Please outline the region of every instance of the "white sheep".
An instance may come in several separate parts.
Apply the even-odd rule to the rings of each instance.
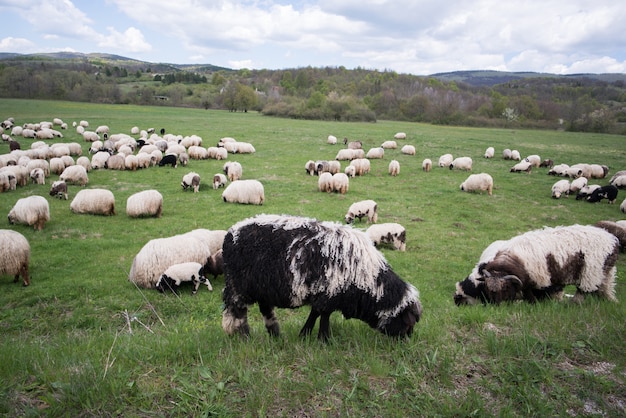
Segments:
[[[50,220],[50,211],[48,202],[44,197],[35,195],[24,198],[18,200],[8,214],[8,219],[10,224],[23,224],[33,226],[34,230],[43,230],[45,223]]]
[[[192,294],[196,294],[201,284],[206,284],[209,291],[212,291],[213,289],[209,281],[205,276],[203,265],[197,262],[187,262],[170,265],[160,277],[155,286],[158,291],[163,292],[170,290],[174,293],[178,293],[178,289],[183,282],[191,282],[193,286]]]
[[[34,184],[44,185],[45,183],[45,176],[44,171],[40,168],[36,168],[32,170],[31,169],[30,176],[31,179]]]
[[[319,175],[318,182],[318,190],[321,192],[327,192],[329,193],[333,191],[333,175],[328,172],[324,172]]]
[[[397,145],[396,141],[388,140],[389,141],[384,141],[381,145],[382,148],[385,149],[397,149]]]
[[[438,164],[439,167],[449,167],[451,163],[452,163],[454,159],[452,154],[445,154],[441,156],[440,156]]]
[[[451,162],[449,166],[450,169],[456,169],[460,170],[471,171],[473,162],[471,158],[472,157],[458,157]]]
[[[477,192],[487,191],[488,195],[492,196],[493,184],[493,180],[492,176],[487,173],[471,174],[460,186],[460,191],[473,192],[479,191]]]
[[[570,167],[568,164],[557,164],[559,165],[554,165],[548,172],[549,175],[564,176],[565,176],[567,171]]]
[[[493,158],[495,154],[495,150],[494,147],[488,147],[485,152],[484,157],[485,158]]]
[[[369,149],[366,155],[367,160],[368,159],[380,159],[384,158],[384,148],[380,147],[376,147]]]
[[[76,184],[81,186],[85,186],[89,181],[87,171],[84,166],[76,164],[72,166],[66,167],[60,175],[59,179],[64,181],[69,184]]]
[[[388,171],[391,176],[398,176],[400,173],[400,164],[397,160],[393,159],[395,160],[391,160],[388,167]]]
[[[332,135],[328,135],[327,139],[327,143],[331,145],[335,145],[337,144],[337,140],[336,136]]]
[[[517,150],[512,150],[511,153],[511,160],[518,161],[522,160],[521,159],[521,156],[519,151]]]
[[[243,172],[242,166],[239,162],[235,161],[232,161],[224,163],[223,170],[227,177],[229,181],[233,182],[242,178],[242,170]]]
[[[406,230],[400,223],[382,223],[371,225],[366,231],[367,234],[373,242],[376,247],[386,244],[397,250],[402,251],[406,251]]]
[[[139,192],[133,194],[127,198],[126,207],[126,213],[130,218],[147,217],[154,217],[158,218],[162,216],[163,198],[161,193],[154,189],[150,189]]]
[[[626,213],[626,199],[624,199],[624,200],[620,205],[620,209],[622,213]]]
[[[76,161],[76,165],[78,165],[82,166],[85,170],[87,172],[91,171],[92,168],[91,163],[91,162],[88,157],[84,156],[80,156]]]
[[[530,175],[532,168],[532,164],[526,161],[521,161],[513,166],[510,170],[510,172],[525,172]]]
[[[569,180],[565,179],[558,181],[554,183],[551,189],[551,194],[553,198],[558,199],[563,195],[568,196],[570,192],[570,184]]]
[[[414,155],[416,154],[416,150],[414,146],[412,145],[407,145],[409,144],[405,145],[401,148],[401,153],[403,154],[410,155]]]
[[[201,179],[199,174],[195,172],[190,172],[183,176],[181,184],[182,190],[193,189],[193,193],[198,193]]]
[[[216,190],[221,187],[224,189],[227,183],[227,178],[224,174],[220,173],[216,173],[213,177],[213,189]]]
[[[542,161],[539,155],[529,155],[524,159],[525,161],[530,163],[531,165],[532,166],[538,168],[540,167]]]
[[[367,223],[376,223],[378,218],[377,208],[378,209],[377,203],[373,200],[365,200],[353,203],[349,208],[345,216],[345,222],[349,224],[353,223],[356,217],[361,221],[363,217],[367,217]]]
[[[344,173],[349,177],[355,177],[356,175],[356,167],[352,165],[348,165],[344,170]]]
[[[350,149],[346,148],[344,149],[340,149],[337,154],[335,158],[335,160],[341,161],[344,160],[353,160],[357,158],[364,158],[365,154],[363,150],[361,149]]]
[[[91,161],[91,165],[92,169],[99,169],[106,168],[106,164],[111,155],[108,152],[104,151],[98,151],[92,156]]]
[[[49,193],[50,196],[60,198],[58,199],[68,200],[68,193],[67,184],[65,181],[61,180],[57,180],[52,183]]]
[[[355,167],[355,175],[360,176],[361,176],[370,172],[371,170],[371,162],[366,158],[356,158],[350,162],[350,165]]]
[[[426,172],[430,172],[432,168],[432,160],[427,158],[423,160],[422,165],[422,170]]]
[[[576,193],[580,191],[583,187],[587,186],[589,180],[585,177],[579,177],[579,178],[572,180],[571,184],[570,185],[570,193]]]
[[[73,213],[82,214],[104,215],[107,216],[116,214],[115,209],[115,200],[114,195],[110,190],[104,189],[83,189],[78,192],[70,204],[70,209]]]
[[[336,173],[332,175],[332,185],[333,191],[338,193],[343,194],[347,193],[349,188],[349,180],[348,176],[344,173]]]
[[[261,182],[257,180],[237,180],[231,182],[225,189],[222,194],[222,198],[224,202],[247,204],[263,205],[265,199],[264,192],[264,188]]]
[[[23,281],[23,286],[27,286],[30,284],[29,269],[30,256],[31,250],[27,239],[21,234],[12,230],[0,229],[0,275],[9,275],[14,276],[14,282],[18,282],[20,275]]]
[[[405,132],[397,132],[394,136],[395,139],[406,139],[407,136]]]

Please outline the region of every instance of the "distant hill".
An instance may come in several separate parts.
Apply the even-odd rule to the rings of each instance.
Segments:
[[[483,86],[490,87],[498,84],[502,84],[525,79],[547,78],[568,79],[575,79],[586,78],[608,82],[622,81],[626,83],[626,74],[611,73],[597,74],[575,74],[561,75],[548,73],[526,72],[507,72],[484,70],[476,70],[472,71],[458,71],[432,74],[430,77],[449,82],[460,82],[479,87]]]

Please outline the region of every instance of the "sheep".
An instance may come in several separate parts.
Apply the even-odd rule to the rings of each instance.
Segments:
[[[471,171],[473,162],[471,158],[472,157],[458,157],[451,162],[449,166],[449,169],[455,169],[460,170]]]
[[[88,157],[82,156],[76,159],[76,165],[79,165],[86,169],[84,170],[87,172],[91,171],[92,168],[91,163],[91,162]]]
[[[9,275],[14,276],[14,282],[17,283],[21,275],[23,286],[30,286],[29,266],[31,250],[28,240],[20,233],[12,230],[0,229],[0,275]]]
[[[494,157],[495,153],[495,151],[494,147],[488,147],[485,152],[484,157],[489,159]]]
[[[110,216],[116,214],[115,209],[115,200],[114,195],[110,190],[104,189],[83,189],[78,192],[70,204],[70,209],[73,213],[80,214],[88,214]]]
[[[619,188],[626,188],[626,174],[618,176],[612,176],[614,177],[610,180],[609,184],[613,185]]]
[[[400,164],[397,160],[393,159],[395,160],[391,160],[388,167],[388,171],[391,176],[398,176],[400,173]]]
[[[386,149],[397,149],[397,145],[396,141],[394,141],[388,140],[390,141],[385,141],[381,144],[381,148]]]
[[[111,170],[125,170],[125,156],[122,154],[116,154],[110,156],[105,163],[104,167]]]
[[[343,194],[347,193],[349,188],[349,180],[348,176],[344,173],[336,173],[332,175],[332,185],[333,191],[338,193]]]
[[[405,251],[406,249],[406,230],[400,223],[383,223],[371,225],[365,232],[377,248],[382,245],[390,245],[394,250]]]
[[[349,208],[346,214],[344,219],[347,224],[350,224],[354,222],[355,218],[358,218],[361,222],[363,217],[367,217],[367,223],[376,223],[378,218],[377,208],[378,209],[377,203],[373,200],[364,200],[353,203]]]
[[[167,165],[171,165],[171,167],[176,168],[177,168],[178,160],[178,156],[174,154],[167,154],[159,161],[158,166],[162,167]]]
[[[239,162],[235,161],[230,162],[226,162],[223,167],[223,172],[227,177],[229,181],[233,182],[242,178],[242,170],[243,172],[242,166]]]
[[[427,158],[423,160],[422,165],[422,170],[426,172],[430,172],[432,168],[432,160]]]
[[[305,170],[307,174],[313,176],[315,175],[317,170],[316,167],[315,161],[311,160],[309,160],[305,165]]]
[[[616,186],[610,185],[606,185],[595,189],[590,195],[585,198],[586,202],[595,203],[599,202],[603,199],[607,199],[609,204],[615,203],[618,194],[618,190]]]
[[[29,161],[28,162],[26,166],[27,172],[30,173],[33,169],[38,168],[42,169],[43,170],[46,177],[50,175],[50,169],[49,162],[43,159],[33,159]]]
[[[569,191],[571,195],[571,193],[576,193],[579,191],[588,184],[588,179],[584,177],[580,177],[574,180],[570,183],[570,187]]]
[[[460,184],[460,190],[468,192],[480,192],[487,191],[488,195],[491,196],[493,189],[493,180],[492,176],[487,173],[471,174],[464,182]]]
[[[101,169],[106,167],[106,163],[107,161],[110,157],[111,156],[108,152],[104,151],[98,151],[92,156],[91,161],[91,165],[92,169]]]
[[[329,193],[333,191],[333,175],[328,172],[324,172],[319,175],[318,182],[318,190],[321,192],[325,192]]]
[[[626,250],[626,226],[620,224],[616,222],[610,221],[599,221],[594,224],[594,226],[601,228],[614,235],[619,241],[621,253]]]
[[[521,161],[513,166],[510,170],[510,172],[525,172],[528,174],[530,174],[532,170],[532,166],[531,163],[525,161]]]
[[[331,145],[335,145],[337,144],[337,140],[336,136],[330,135],[328,135],[327,139],[327,143]]]
[[[163,197],[161,193],[154,189],[150,189],[135,193],[128,197],[126,203],[126,215],[132,218],[145,217],[151,217],[160,218],[162,214],[163,201]]]
[[[325,160],[319,160],[315,162],[315,171],[317,175],[319,175],[324,172],[329,172],[330,174],[330,169],[329,162]]]
[[[407,155],[414,155],[416,154],[416,150],[414,146],[412,145],[407,145],[409,144],[405,145],[401,148],[401,153]]]
[[[364,158],[365,154],[363,150],[359,148],[360,149],[340,149],[337,154],[335,158],[335,160],[341,161],[344,160],[353,160],[359,158]]]
[[[520,152],[517,150],[512,150],[511,153],[511,160],[518,161],[522,160],[521,159]]]
[[[221,187],[224,188],[227,183],[227,178],[224,174],[220,173],[216,173],[213,177],[213,189],[216,190]]]
[[[355,167],[355,175],[359,176],[363,176],[365,174],[369,173],[371,170],[371,162],[366,158],[356,158],[350,162],[350,165]]]
[[[212,274],[214,279],[219,275],[224,274],[223,254],[223,250],[220,248],[219,250],[211,254],[207,263],[205,266],[205,272],[208,276],[208,274]]]
[[[82,134],[83,140],[86,142],[93,142],[97,141],[101,139],[99,135],[95,132],[91,131],[86,131],[86,130],[82,132]]]
[[[64,180],[59,180],[52,183],[49,193],[50,196],[60,198],[58,199],[68,200],[68,193],[67,184]]]
[[[44,171],[40,168],[36,168],[32,170],[31,169],[30,176],[31,179],[34,184],[44,185],[45,183],[45,176]]]
[[[566,164],[559,164],[557,165],[553,165],[548,172],[549,175],[564,176],[567,171],[570,167]]]
[[[521,298],[529,302],[533,302],[545,298],[561,298],[565,285],[575,285],[577,289],[574,301],[581,302],[587,293],[596,293],[605,297],[611,301],[617,301],[614,290],[616,270],[616,263],[619,251],[619,241],[615,236],[596,226],[572,225],[551,228],[547,227],[517,236],[501,244],[494,258],[479,265],[477,276],[457,282],[454,299],[455,305],[473,304],[477,302],[496,304]]]
[[[182,152],[184,153],[179,154],[179,161],[182,166],[187,166],[189,161],[189,156],[186,152]]]
[[[440,156],[438,164],[439,167],[449,167],[451,163],[452,163],[454,159],[452,155],[453,154],[445,154],[441,156]]]
[[[10,224],[23,224],[33,226],[34,230],[39,231],[43,230],[45,223],[50,220],[50,210],[48,202],[45,198],[41,196],[34,195],[24,198],[18,199],[18,200],[8,214],[8,220]]]
[[[619,177],[626,176],[626,170],[623,170],[616,172],[611,178],[609,181],[610,184],[614,184],[614,183]],[[617,186],[616,183],[615,185]]]
[[[201,179],[199,174],[195,172],[190,172],[184,176],[181,183],[182,190],[193,189],[193,193],[198,193]]]
[[[601,187],[601,186],[596,184],[590,185],[588,183],[588,185],[581,188],[578,192],[576,196],[576,200],[585,200],[597,189]]]
[[[385,335],[397,337],[409,337],[422,314],[418,289],[400,279],[364,232],[332,222],[319,222],[314,219],[289,216],[261,215],[240,222],[231,227],[225,238],[223,251],[224,279],[222,328],[229,335],[237,334],[248,336],[250,332],[247,317],[248,306],[257,302],[264,319],[265,326],[270,336],[279,337],[280,331],[274,308],[295,308],[310,304],[312,310],[299,334],[308,338],[320,316],[318,339],[326,342],[330,336],[329,319],[333,311],[340,310],[345,318],[358,318]]]
[[[201,284],[206,284],[209,291],[212,291],[213,289],[209,281],[205,276],[205,269],[203,265],[197,262],[185,262],[172,265],[167,268],[160,277],[155,286],[158,291],[162,293],[169,289],[174,293],[178,294],[178,289],[183,282],[191,282],[193,286],[192,294],[196,294]]]
[[[406,139],[407,136],[405,132],[396,132],[398,133],[394,134],[394,139]]]
[[[234,180],[227,186],[222,194],[222,198],[224,202],[247,204],[263,205],[265,200],[263,184],[257,180]]]
[[[366,157],[368,159],[380,159],[384,158],[384,148],[380,147],[374,147],[376,148],[372,148],[367,152]]]
[[[552,168],[554,165],[554,161],[551,159],[545,159],[540,163],[539,167],[541,167]]]
[[[527,162],[528,162],[534,167],[539,168],[541,165],[542,160],[541,159],[539,155],[529,155],[523,160]]]
[[[354,141],[348,142],[344,138],[344,142],[347,146],[348,149],[362,149],[363,144],[362,141]]]
[[[59,179],[69,184],[74,184],[84,186],[89,182],[87,171],[83,165],[77,165],[66,167],[59,177]]]
[[[188,152],[189,158],[196,160],[201,160],[208,159],[209,157],[208,150],[200,146],[192,146],[188,148]]]
[[[148,241],[134,257],[131,266],[128,278],[131,282],[142,288],[153,288],[162,274],[169,266],[185,262],[197,262],[204,265],[211,255],[211,248],[207,238],[210,231],[205,229],[196,229],[186,233],[163,238],[159,238]]]
[[[344,174],[345,174],[349,177],[355,177],[356,175],[356,167],[352,165],[348,165],[344,170]]]
[[[571,186],[569,180],[565,179],[558,181],[554,183],[551,189],[551,194],[553,198],[558,199],[564,194],[566,198],[569,195]]]

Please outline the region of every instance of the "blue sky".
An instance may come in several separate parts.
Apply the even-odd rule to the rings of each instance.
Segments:
[[[234,68],[271,69],[330,66],[387,70],[420,75],[459,70],[537,71],[562,74],[611,72],[626,73],[626,3],[618,0],[519,0],[309,0],[297,1],[277,0],[0,0],[0,52],[34,53],[66,51],[111,53],[146,61],[183,64],[202,63]]]

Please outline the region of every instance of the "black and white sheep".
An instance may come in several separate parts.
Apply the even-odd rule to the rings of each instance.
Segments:
[[[422,170],[426,172],[430,172],[432,168],[432,160],[428,158],[427,158],[423,160],[422,165]]]
[[[594,226],[572,225],[552,228],[548,227],[526,233],[500,243],[493,258],[480,264],[471,277],[457,283],[454,300],[457,305],[478,303],[497,303],[521,299],[531,302],[545,298],[560,298],[565,286],[574,285],[578,288],[573,301],[580,302],[587,293],[596,293],[616,302],[615,289],[616,263],[620,249],[618,239],[610,233]]]
[[[398,176],[400,173],[400,164],[397,160],[393,159],[395,160],[391,160],[388,166],[388,171],[391,176]]]
[[[492,196],[493,188],[493,180],[492,176],[487,173],[471,174],[460,186],[460,191],[473,192],[480,192],[487,191],[488,195]]]
[[[242,174],[243,170],[242,166],[239,162],[235,161],[227,162],[223,165],[223,172],[227,177],[229,181],[233,182],[242,178]]]
[[[178,163],[178,156],[175,154],[167,154],[159,161],[158,166],[162,167],[163,166],[169,165],[174,168],[176,168]]]
[[[377,214],[378,207],[377,203],[373,200],[364,200],[353,203],[349,208],[345,216],[345,222],[348,224],[352,224],[357,217],[361,222],[363,217],[367,217],[367,223],[376,223],[378,218],[378,212]]]
[[[452,163],[454,159],[452,154],[444,154],[442,155],[441,155],[438,162],[438,166],[443,168],[444,167],[449,167],[451,163]]]
[[[224,241],[223,252],[225,284],[223,294],[224,307],[222,326],[227,334],[250,335],[247,318],[248,306],[257,303],[263,316],[266,329],[271,336],[279,336],[279,325],[274,308],[295,308],[310,304],[312,309],[300,333],[301,337],[310,335],[319,317],[320,321],[318,338],[326,340],[330,337],[329,318],[333,311],[340,311],[345,318],[357,318],[386,335],[399,337],[410,336],[422,313],[418,290],[414,286],[400,279],[364,232],[340,224],[293,216],[262,215],[239,222],[231,227]]]
[[[154,217],[158,218],[162,216],[163,201],[163,197],[161,193],[154,189],[150,189],[135,193],[128,197],[126,203],[126,213],[130,218],[147,217]]]
[[[65,168],[59,177],[59,179],[69,184],[73,184],[83,186],[85,186],[89,181],[87,170],[83,165],[77,165],[70,166]]]
[[[82,214],[104,215],[105,216],[115,215],[115,200],[114,195],[110,190],[104,189],[83,189],[78,192],[70,204],[70,209],[73,213]]]
[[[265,198],[263,185],[259,180],[239,180],[233,181],[227,186],[222,194],[222,198],[224,202],[246,204],[263,205]]]
[[[184,176],[181,182],[181,186],[183,190],[192,189],[194,193],[198,193],[201,179],[199,174],[195,172],[190,172]]]
[[[50,196],[60,198],[58,199],[68,200],[68,191],[67,184],[64,180],[59,180],[52,183],[49,193]]]
[[[181,284],[185,282],[190,282],[193,286],[192,294],[196,294],[201,284],[206,284],[209,291],[212,291],[213,289],[209,281],[205,276],[205,270],[204,265],[196,262],[185,262],[172,265],[166,269],[164,273],[160,277],[155,286],[158,291],[162,293],[169,290],[178,295],[178,290]]]
[[[223,251],[221,247],[219,250],[211,254],[207,263],[205,266],[205,274],[207,275],[212,274],[214,279],[219,275],[224,273],[223,255]]]
[[[28,240],[21,234],[15,231],[11,230],[0,229],[0,275],[10,275],[14,277],[14,282],[18,282],[21,275],[24,287],[30,285],[29,266],[31,250]]]
[[[347,193],[349,189],[349,176],[344,173],[336,173],[332,175],[332,187],[333,191],[338,193],[343,194]]]
[[[495,154],[495,150],[494,147],[488,147],[485,152],[484,157],[485,158],[493,158]]]
[[[618,188],[613,185],[605,185],[607,186],[602,186],[593,190],[591,194],[585,198],[586,202],[595,203],[599,202],[604,199],[607,199],[609,204],[615,203],[618,193]]]
[[[227,183],[227,178],[225,174],[220,173],[216,173],[213,177],[213,182],[212,186],[214,190],[216,190],[220,188],[225,188],[225,187]]]
[[[558,199],[562,196],[568,197],[570,192],[571,186],[570,181],[566,179],[558,181],[554,183],[551,189],[551,196],[556,199]]]
[[[370,237],[375,246],[387,245],[397,250],[402,251],[406,251],[406,230],[400,223],[382,223],[372,225],[366,230],[366,234]]]
[[[50,220],[50,211],[48,202],[44,197],[35,195],[27,197],[18,200],[8,214],[8,220],[10,224],[23,224],[33,226],[34,230],[43,230],[45,223]]]
[[[520,162],[514,165],[510,170],[510,172],[525,172],[528,174],[530,174],[532,170],[532,165],[530,162],[524,161],[520,161]]]

